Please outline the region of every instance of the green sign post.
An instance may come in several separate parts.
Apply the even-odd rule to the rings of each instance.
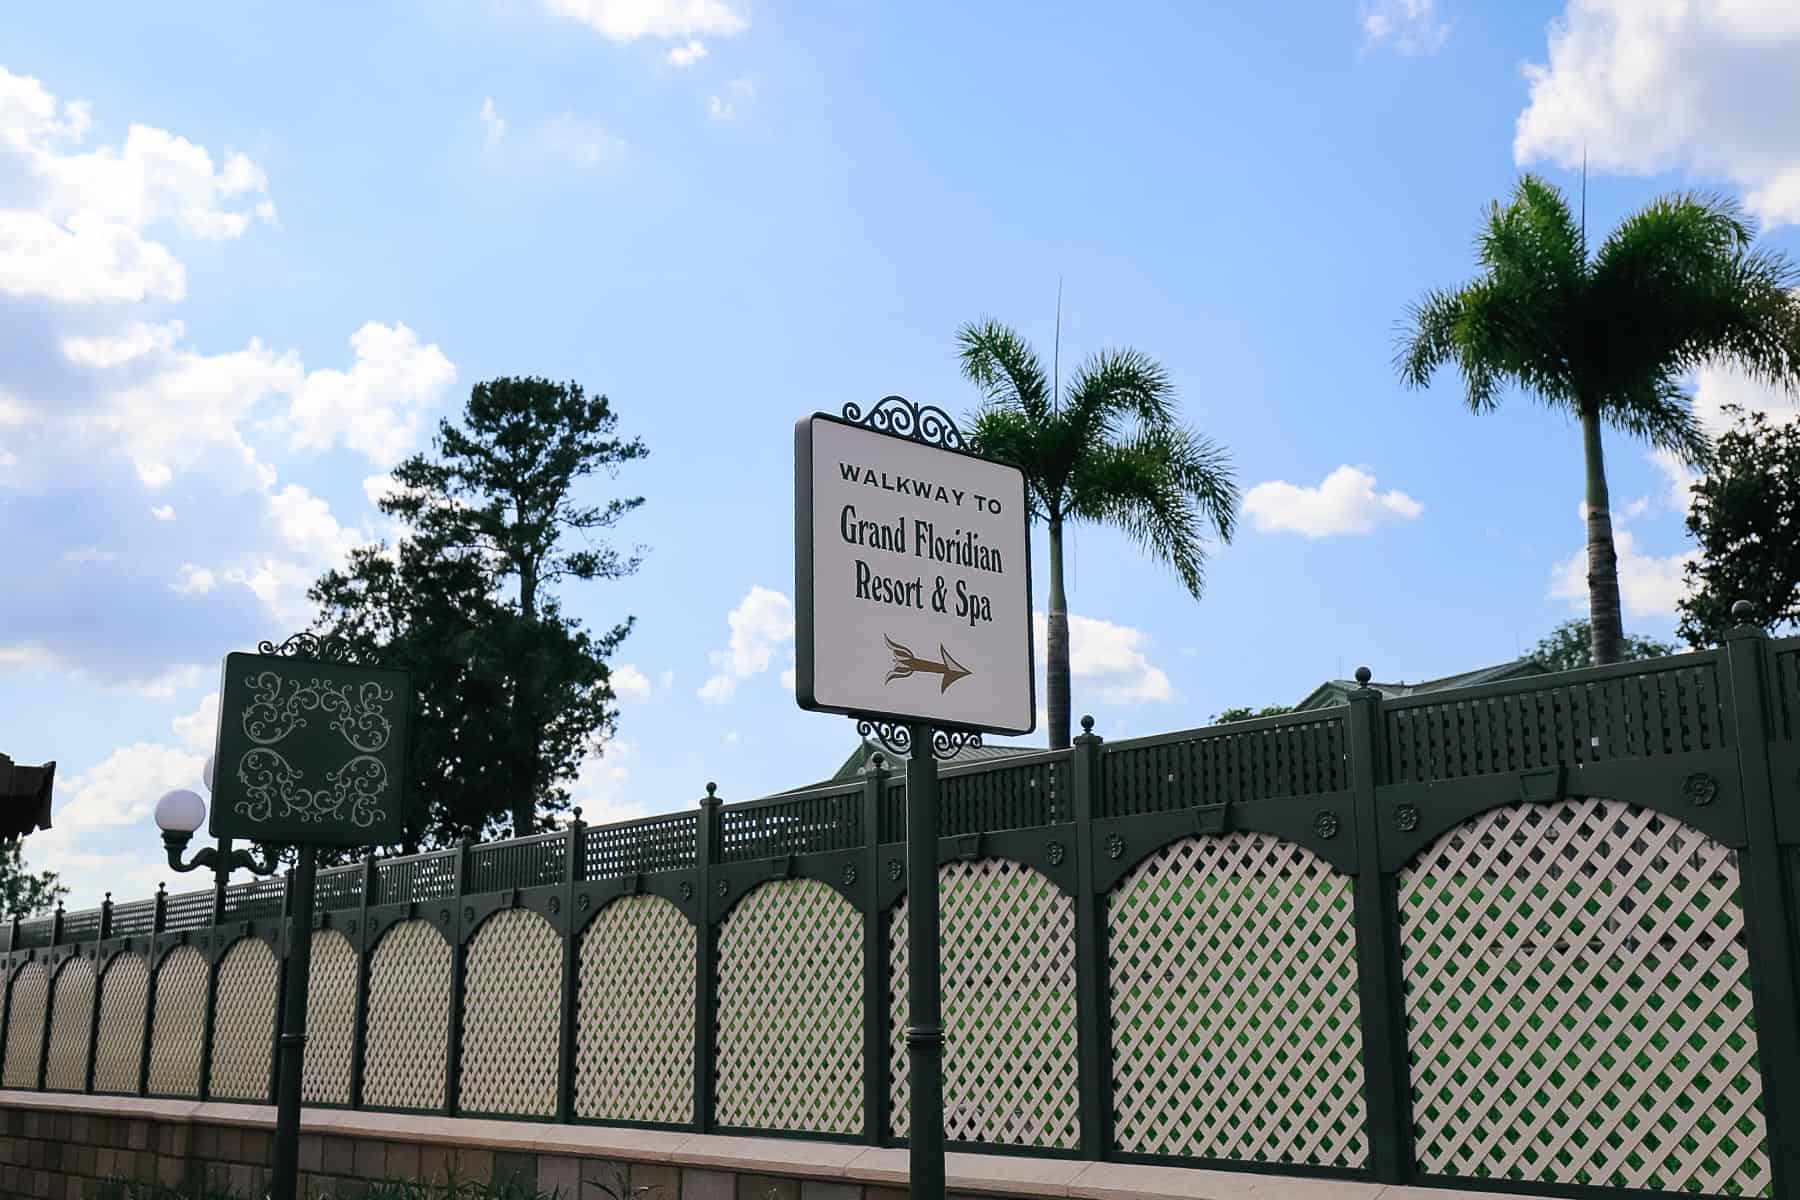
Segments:
[[[295,1197],[317,846],[362,846],[399,841],[403,835],[405,756],[412,690],[407,672],[352,661],[342,643],[301,633],[280,644],[261,643],[257,654],[233,653],[225,657],[209,831],[219,838],[294,844],[298,859],[291,885],[289,940],[285,965],[277,1092],[278,1109],[270,1196],[277,1200]]]

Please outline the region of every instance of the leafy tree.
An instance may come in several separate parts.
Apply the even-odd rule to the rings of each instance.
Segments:
[[[1058,395],[1036,354],[1016,331],[991,319],[965,325],[956,335],[963,373],[983,394],[984,404],[971,422],[971,443],[979,452],[1015,464],[1025,472],[1032,519],[1045,523],[1049,540],[1049,610],[1047,616],[1047,703],[1050,747],[1063,749],[1070,742],[1070,676],[1067,602],[1064,588],[1063,529],[1073,521],[1111,524],[1135,538],[1151,556],[1171,566],[1195,599],[1201,595],[1208,532],[1230,541],[1239,497],[1227,451],[1177,422],[1173,387],[1163,367],[1136,349],[1106,351],[1086,359]]]
[[[1707,458],[1708,442],[1694,420],[1684,381],[1702,363],[1730,360],[1758,379],[1791,387],[1800,381],[1800,303],[1789,293],[1798,276],[1784,256],[1751,246],[1752,232],[1730,200],[1683,195],[1659,198],[1620,224],[1590,258],[1584,234],[1558,189],[1530,174],[1521,178],[1508,205],[1493,204],[1476,242],[1481,276],[1456,290],[1433,290],[1411,309],[1395,363],[1405,384],[1423,388],[1441,365],[1454,364],[1462,374],[1468,408],[1479,414],[1496,408],[1504,384],[1516,385],[1579,423],[1584,449],[1592,657],[1599,664],[1624,658],[1616,557],[1602,447],[1602,425],[1639,437],[1695,466]]]
[[[1246,706],[1228,708],[1212,717],[1210,723],[1215,725],[1259,718],[1283,715],[1294,711],[1293,705],[1268,705],[1259,709]]]
[[[1589,622],[1583,619],[1571,619],[1556,626],[1549,635],[1539,641],[1528,657],[1556,671],[1580,669],[1591,665],[1592,640]],[[1670,655],[1680,651],[1676,645],[1643,636],[1627,635],[1624,639],[1624,652],[1620,661],[1633,661]]]
[[[1736,599],[1748,600],[1767,628],[1800,624],[1800,424],[1770,421],[1765,414],[1732,409],[1733,426],[1718,438],[1709,472],[1695,484],[1687,528],[1699,543],[1700,559],[1687,565],[1690,593],[1680,601],[1682,616],[1678,631],[1695,649],[1716,645],[1735,622],[1729,612]]]
[[[609,475],[647,453],[641,440],[617,437],[617,418],[605,396],[588,397],[580,386],[532,378],[500,378],[474,386],[460,423],[440,422],[432,456],[414,455],[395,468],[396,490],[380,502],[381,511],[403,523],[409,533],[393,551],[384,545],[357,549],[344,571],[325,574],[309,593],[320,609],[317,628],[412,671],[417,695],[409,771],[415,837],[439,842],[507,820],[515,837],[535,832],[568,805],[566,787],[584,755],[610,738],[617,717],[607,660],[632,629],[633,617],[595,635],[564,613],[552,587],[563,580],[615,579],[634,573],[640,559],[611,547],[604,534],[644,501],[636,496],[592,504],[575,495],[578,482],[599,471]],[[575,549],[564,543],[571,531],[580,539]]]
[[[58,875],[53,871],[31,872],[23,860],[21,841],[0,842],[0,901],[4,901],[4,914],[35,915],[52,909],[60,899],[68,894],[68,889],[61,884]]]

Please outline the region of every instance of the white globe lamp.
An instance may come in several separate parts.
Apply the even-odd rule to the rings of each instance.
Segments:
[[[198,794],[188,789],[173,789],[159,799],[155,808],[154,818],[157,825],[165,834],[181,834],[184,840],[195,832],[206,819],[206,804]]]

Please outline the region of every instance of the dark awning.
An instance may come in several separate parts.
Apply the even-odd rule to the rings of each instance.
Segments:
[[[51,828],[51,808],[55,762],[37,766],[17,765],[7,756],[0,754],[0,839],[17,840],[35,830]]]

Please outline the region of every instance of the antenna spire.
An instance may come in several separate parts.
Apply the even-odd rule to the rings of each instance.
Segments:
[[[1587,248],[1585,228],[1586,222],[1587,166],[1587,149],[1584,143],[1581,184],[1580,223],[1582,252],[1585,264]]]

